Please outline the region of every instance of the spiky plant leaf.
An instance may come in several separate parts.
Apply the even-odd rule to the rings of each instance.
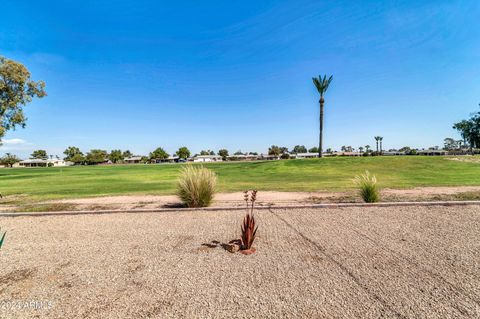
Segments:
[[[5,238],[6,232],[4,232],[2,237],[0,241],[0,249],[2,246]]]

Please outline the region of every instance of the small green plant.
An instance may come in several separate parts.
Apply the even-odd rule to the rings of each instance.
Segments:
[[[357,175],[354,180],[354,183],[359,187],[359,191],[360,195],[365,202],[370,203],[379,202],[379,191],[377,187],[377,180],[375,175],[370,175],[369,171],[365,171],[365,174]]]
[[[4,232],[0,240],[0,249],[2,246],[5,238],[6,232]]]
[[[252,250],[252,246],[255,239],[256,234],[258,227],[255,222],[254,214],[254,208],[257,194],[257,190],[252,190],[251,192],[247,191],[244,192],[244,200],[246,203],[246,210],[247,212],[244,218],[243,223],[241,229],[241,250]]]
[[[177,193],[183,203],[188,207],[206,207],[210,205],[214,196],[217,178],[214,172],[201,166],[186,165],[182,169],[177,186]]]

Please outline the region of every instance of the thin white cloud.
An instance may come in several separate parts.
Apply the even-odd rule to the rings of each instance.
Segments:
[[[0,151],[7,152],[19,152],[30,151],[34,146],[34,144],[27,141],[23,139],[17,138],[14,138],[10,139],[4,139],[0,141],[1,145],[0,146]]]
[[[5,146],[14,145],[23,145],[28,144],[27,141],[24,140],[19,138],[14,138],[10,139],[6,139],[0,142]]]

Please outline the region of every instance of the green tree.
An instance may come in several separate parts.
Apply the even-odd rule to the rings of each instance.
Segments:
[[[191,153],[187,147],[183,146],[184,147],[180,147],[178,151],[176,153],[177,156],[182,159],[186,159],[189,158]]]
[[[401,148],[400,147],[399,152],[404,152],[405,154],[409,154],[411,150],[412,149],[408,146],[405,146]]]
[[[108,156],[109,160],[113,162],[113,163],[117,163],[123,160],[122,151],[120,150],[112,150]]]
[[[209,151],[203,150],[201,150],[200,153],[201,157],[202,156],[210,155],[210,151],[208,150]]]
[[[328,80],[326,75],[324,75],[324,77],[319,76],[318,78],[312,78],[314,84],[317,89],[318,93],[320,94],[320,98],[319,102],[320,106],[320,120],[319,118],[320,123],[319,144],[319,157],[322,157],[323,147],[323,130],[324,108],[324,95],[328,89],[329,86],[333,78],[333,76],[329,76]]]
[[[278,156],[282,153],[281,148],[275,145],[273,145],[269,148],[268,153],[269,155],[273,155]]]
[[[452,138],[445,138],[444,141],[444,149],[447,150],[454,150],[458,148],[458,146],[457,141]]]
[[[82,152],[75,154],[67,160],[74,163],[77,165],[85,163],[86,159]]]
[[[151,152],[149,156],[151,160],[159,160],[166,159],[170,156],[169,155],[163,148],[159,147],[157,149],[152,152]]]
[[[41,98],[46,96],[44,81],[36,81],[31,80],[31,75],[27,68],[20,63],[8,59],[4,57],[0,56],[0,141],[8,130],[15,129],[16,126],[25,127],[26,123],[26,118],[23,111],[23,106],[27,105],[35,97]]]
[[[234,154],[235,155],[244,155],[242,151],[241,150],[237,150]]]
[[[48,156],[46,151],[44,150],[36,150],[31,154],[31,158],[36,159],[44,159],[44,160],[48,159]]]
[[[305,146],[303,145],[297,145],[293,148],[292,152],[296,154],[301,153],[307,153],[307,150]]]
[[[71,159],[79,155],[81,155],[83,158],[83,154],[78,147],[75,147],[71,146],[67,148],[63,153],[66,157],[65,156],[64,160],[73,162],[75,162]]]
[[[318,153],[319,151],[318,152],[318,147],[313,147],[309,149],[308,152],[313,153]]]
[[[7,153],[1,158],[0,159],[0,164],[8,166],[8,167],[12,167],[15,163],[20,162],[20,159],[16,156],[9,153]]]
[[[466,146],[468,142],[468,144],[472,154],[474,153],[472,149],[480,147],[480,111],[471,115],[470,119],[461,121],[453,125],[453,129],[457,130],[460,134],[464,140],[463,145]]]
[[[132,157],[134,155],[128,150],[127,150],[123,152],[122,157],[123,159]]]
[[[365,152],[368,153],[369,153],[371,146],[369,145],[365,145]]]
[[[226,160],[229,155],[229,153],[227,149],[221,149],[218,151],[218,155],[222,157],[223,160]]]
[[[94,149],[87,153],[87,154],[85,159],[87,163],[91,165],[94,164],[104,163],[107,159],[108,155],[108,152],[104,150],[96,149]]]

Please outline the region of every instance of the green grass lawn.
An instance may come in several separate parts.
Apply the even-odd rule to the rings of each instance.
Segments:
[[[354,176],[368,170],[377,176],[380,187],[397,188],[408,188],[420,186],[443,186],[480,185],[480,164],[448,160],[443,157],[404,156],[406,157],[360,157],[356,158],[342,157],[305,160],[285,160],[279,161],[219,163],[203,164],[218,174],[218,192],[239,191],[249,189],[287,191],[313,191],[324,190],[339,191],[353,188],[352,180]],[[110,195],[139,194],[174,194],[177,175],[182,164],[163,164],[155,165],[81,166],[77,167],[51,168],[0,169],[0,191],[4,196],[13,195],[23,195],[24,200],[38,200]]]

